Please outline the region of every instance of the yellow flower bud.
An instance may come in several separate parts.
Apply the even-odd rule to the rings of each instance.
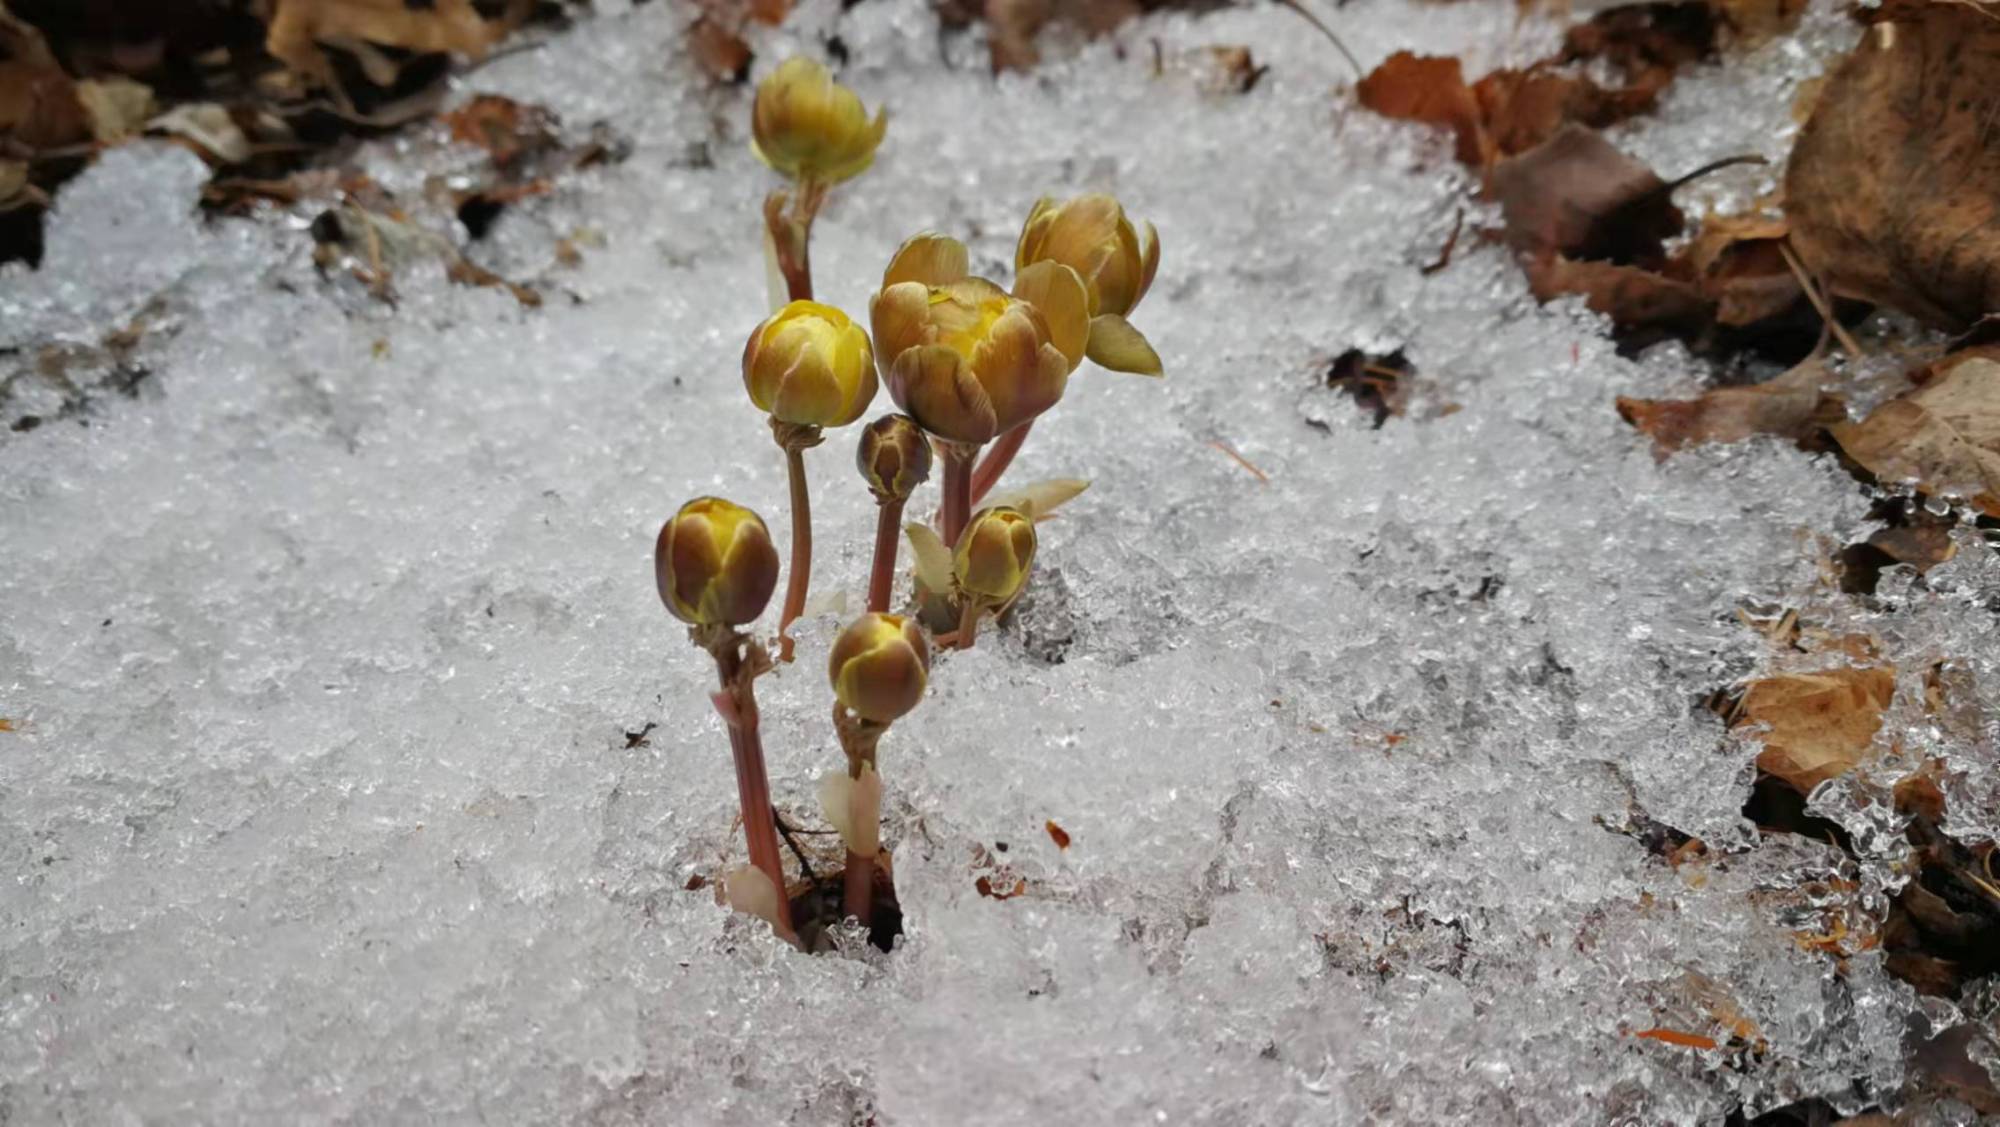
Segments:
[[[1073,268],[1083,280],[1089,295],[1088,314],[1129,315],[1150,288],[1159,264],[1159,246],[1156,229],[1148,222],[1142,236],[1113,196],[1089,193],[1060,204],[1046,197],[1035,203],[1017,244],[1016,270],[1022,270],[1039,261],[1055,261]]]
[[[857,451],[857,466],[872,492],[880,500],[906,500],[917,487],[928,480],[933,457],[929,439],[908,415],[887,414],[871,422],[862,432]]]
[[[752,511],[719,498],[705,497],[688,502],[662,527],[655,547],[656,583],[663,602],[674,617],[695,626],[740,625],[756,619],[770,599],[778,574],[778,557],[763,521]]]
[[[895,402],[929,432],[952,441],[979,445],[1041,414],[1061,399],[1069,372],[1082,360],[1088,336],[1087,294],[1080,278],[1069,267],[1053,263],[1023,275],[1012,295],[986,279],[968,276],[963,245],[942,236],[920,235],[903,244],[885,275],[882,289],[871,302],[871,315],[883,377]]]
[[[879,111],[871,123],[858,95],[834,81],[824,66],[805,57],[788,58],[758,85],[752,112],[752,151],[769,166],[792,180],[830,184],[851,178],[868,168],[887,128],[886,110]]]
[[[829,677],[840,704],[866,720],[886,724],[908,713],[921,701],[927,682],[929,651],[923,632],[912,617],[870,612],[850,624],[836,639],[829,658]]]
[[[964,597],[1000,607],[1015,598],[1026,584],[1038,542],[1033,521],[1016,509],[998,506],[981,510],[970,519],[953,552],[953,568],[956,585]]]
[[[744,383],[754,404],[778,421],[800,425],[838,427],[855,421],[874,399],[878,384],[868,335],[837,308],[810,301],[792,301],[758,326],[748,339],[742,361]]]
[[[1024,281],[1030,271],[1046,263],[1059,263],[1076,271],[1087,291],[1088,338],[1087,355],[1107,369],[1160,376],[1162,364],[1147,339],[1126,320],[1150,287],[1158,269],[1160,246],[1152,223],[1145,224],[1142,236],[1113,196],[1091,193],[1060,204],[1045,197],[1034,206],[1017,243],[1016,268]]]

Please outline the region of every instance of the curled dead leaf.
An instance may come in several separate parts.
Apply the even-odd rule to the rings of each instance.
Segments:
[[[1747,326],[1788,313],[1805,297],[1797,277],[1785,260],[1782,248],[1789,224],[1781,217],[1752,214],[1733,216],[1710,215],[1703,218],[1696,233],[1668,267],[1669,272],[1684,276],[1707,298],[1716,304],[1715,321],[1726,326]]]
[[[1993,123],[2000,118],[2000,21],[1991,10],[1974,4],[1934,3],[1900,6],[1874,27],[1827,82],[1793,149],[1784,181],[1792,244],[1808,268],[1836,295],[1887,305],[1941,327],[1961,327],[2000,307],[2000,146],[1992,142]]]
[[[1822,390],[1826,373],[1821,364],[1811,361],[1762,384],[1712,389],[1688,401],[1618,397],[1617,408],[1622,418],[1652,438],[1661,454],[1702,443],[1737,443],[1762,434],[1803,441],[1829,425],[1846,418],[1842,398]]]
[[[1985,355],[1971,355],[1957,362],[1937,365],[1930,380],[1914,391],[1881,404],[1860,423],[1843,423],[1830,428],[1831,435],[1849,457],[1883,482],[1908,482],[1927,495],[1965,498],[1990,516],[2000,516],[2000,362]]]
[[[93,138],[101,144],[116,144],[138,134],[154,110],[153,91],[143,83],[119,76],[111,76],[100,79],[86,79],[76,84],[76,95],[88,114]]]
[[[1646,265],[1663,259],[1663,240],[1681,232],[1685,219],[1670,197],[1670,185],[1642,162],[1629,157],[1592,130],[1570,124],[1533,150],[1501,161],[1493,170],[1491,186],[1502,207],[1509,245],[1526,254],[1558,254],[1571,258]]]
[[[1713,306],[1689,284],[1637,266],[1600,261],[1574,261],[1559,255],[1526,260],[1523,265],[1535,298],[1545,302],[1564,295],[1583,295],[1589,308],[1612,318],[1621,329],[1657,331],[1695,337],[1712,319]]]
[[[85,141],[91,137],[91,117],[78,95],[77,87],[57,61],[40,31],[12,15],[0,4],[0,135],[34,152]]]
[[[1763,726],[1766,730],[1758,737],[1764,746],[1756,760],[1759,771],[1803,793],[1854,768],[1870,750],[1896,686],[1893,666],[1845,667],[1812,673],[1781,674],[1750,683],[1733,710],[1732,727]]]
[[[488,23],[471,0],[428,0],[421,4],[406,4],[401,0],[264,0],[270,6],[265,47],[272,56],[298,72],[326,82],[334,81],[332,64],[324,52],[324,45],[347,47],[367,45],[405,50],[422,54],[458,54],[476,58],[483,55],[507,28],[504,21]],[[393,66],[387,75],[370,75],[381,86],[393,79]],[[363,57],[364,66],[373,61],[373,53]]]
[[[1447,127],[1457,136],[1456,154],[1461,163],[1482,168],[1492,160],[1493,148],[1485,132],[1479,103],[1466,83],[1460,61],[1454,57],[1422,56],[1406,50],[1393,54],[1357,84],[1356,95],[1361,105],[1386,117]]]

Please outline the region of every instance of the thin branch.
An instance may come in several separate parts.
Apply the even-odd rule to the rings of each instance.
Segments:
[[[1355,71],[1357,79],[1364,78],[1367,73],[1354,55],[1330,27],[1303,6],[1299,0],[1276,0],[1279,4],[1295,12],[1316,28],[1329,40]]]

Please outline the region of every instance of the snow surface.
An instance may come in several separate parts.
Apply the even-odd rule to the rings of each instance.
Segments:
[[[1673,345],[1622,360],[1580,305],[1535,306],[1505,253],[1468,235],[1448,270],[1424,276],[1468,194],[1442,138],[1353,108],[1340,58],[1278,8],[1154,16],[1031,75],[990,79],[976,38],[942,36],[922,0],[815,1],[760,44],[760,67],[836,32],[853,58],[843,77],[894,114],[877,169],[836,193],[813,250],[823,296],[858,314],[897,241],[930,226],[968,239],[978,272],[1006,278],[1016,229],[1037,195],[1109,188],[1163,233],[1162,279],[1136,317],[1168,364],[1164,383],[1082,370],[1016,470],[1096,483],[1044,531],[1035,596],[1015,624],[938,663],[932,696],[882,747],[905,936],[897,952],[799,956],[689,882],[741,857],[725,740],[705,700],[710,669],[656,602],[648,560],[658,524],[686,497],[719,491],[783,523],[783,470],[736,372],[741,340],[764,312],[746,90],[705,90],[680,45],[686,9],[609,4],[569,34],[469,72],[457,95],[497,92],[553,108],[572,137],[603,121],[632,151],[509,210],[470,255],[547,296],[541,310],[407,263],[393,309],[310,264],[309,209],[206,222],[194,208],[205,170],[183,150],[139,143],[110,152],[59,196],[44,271],[0,274],[0,347],[70,346],[73,371],[17,379],[6,411],[51,418],[0,443],[0,673],[0,801],[0,1122],[47,1123],[1697,1123],[1819,1094],[1845,1110],[1896,1096],[1910,1034],[1959,1017],[1887,976],[1877,950],[1834,960],[1797,942],[1838,910],[1879,910],[1905,873],[1882,795],[1907,758],[1817,795],[1817,809],[1855,829],[1863,863],[1802,837],[1760,837],[1742,815],[1756,743],[1728,736],[1701,698],[1770,660],[1738,607],[1787,604],[1831,628],[1874,631],[1905,670],[1882,741],[1969,769],[1955,811],[1993,810],[1994,742],[1952,741],[1921,714],[1921,669],[1953,657],[1989,714],[2000,700],[1990,611],[2000,565],[1970,549],[1920,583],[1891,571],[1875,605],[1827,592],[1821,557],[1867,533],[1867,494],[1832,462],[1771,441],[1656,458],[1611,399],[1695,391],[1701,367]],[[841,433],[814,453],[820,609],[802,629],[802,661],[760,683],[776,796],[813,824],[812,780],[836,760],[821,655],[863,587],[872,511]],[[1718,156],[1788,147],[1791,94],[1854,37],[1825,5],[1798,36],[1684,75],[1660,111],[1615,135],[1670,176]],[[1335,17],[1364,63],[1404,46],[1468,56],[1470,72],[1544,55],[1558,31],[1504,2],[1437,6],[1378,0]],[[1350,347],[1404,349],[1426,379],[1416,410],[1381,427],[1321,381],[1328,358]],[[408,202],[477,162],[424,129],[365,146],[361,165]],[[1273,69],[1247,96],[1207,92],[1189,66],[1203,46],[1242,43]],[[128,398],[99,390],[79,415],[51,412],[113,364],[98,343],[144,314]],[[1715,1033],[1733,1011],[1766,1048],[1702,1051],[1633,1035],[1654,1027]],[[1631,832],[1644,816],[1705,839],[1710,860],[1673,869]],[[1699,191],[1754,196],[1777,171],[1738,168]],[[1002,902],[975,890],[980,875],[1029,890]]]

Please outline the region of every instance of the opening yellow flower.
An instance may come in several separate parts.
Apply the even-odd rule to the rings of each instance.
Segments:
[[[756,328],[747,342],[743,356],[743,376],[748,393],[756,406],[777,421],[805,426],[840,427],[856,421],[873,400],[878,386],[872,349],[867,334],[838,308],[809,301],[792,301]]]
[[[1088,335],[1087,291],[1073,268],[1055,262],[1041,263],[1021,274],[1012,295],[984,278],[968,276],[965,246],[944,236],[924,234],[907,241],[892,261],[870,308],[883,378],[897,404],[929,432],[952,442],[979,445],[1041,414],[1061,399],[1069,372],[1081,361]]]
[[[835,82],[825,67],[814,60],[794,55],[759,83],[752,110],[752,147],[757,156],[776,171],[796,181],[829,184],[847,180],[868,168],[887,130],[887,110],[879,110],[871,122],[859,97],[851,90]]]
[[[1160,249],[1157,233],[1151,222],[1136,228],[1114,196],[1089,193],[1061,203],[1045,197],[1032,208],[1016,247],[1016,270],[1024,271],[1041,262],[1059,262],[1072,268],[1086,284],[1090,322],[1088,353],[1092,360],[1109,369],[1151,375],[1161,375],[1161,363],[1148,342],[1126,320],[1150,288],[1158,269]]]

